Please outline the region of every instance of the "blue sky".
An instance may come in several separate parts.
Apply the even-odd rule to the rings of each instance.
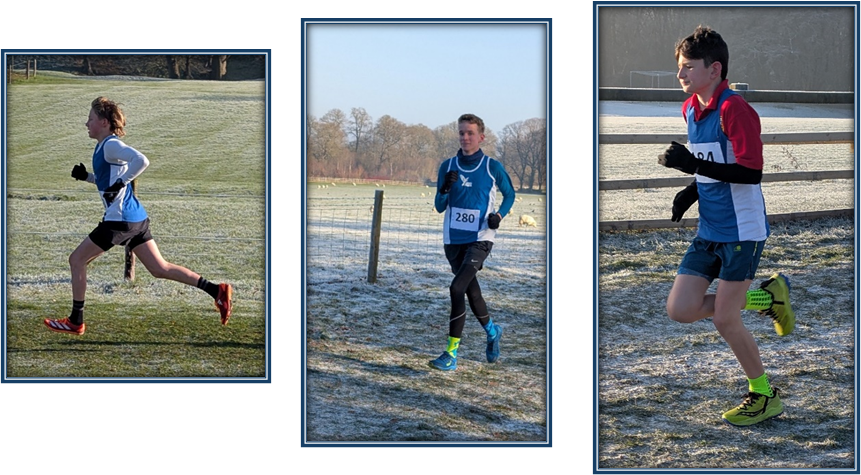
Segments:
[[[454,122],[460,114],[470,112],[482,117],[488,127],[498,135],[507,124],[536,117],[547,118],[547,24],[508,23],[504,24],[397,24],[393,23],[371,24],[309,24],[307,32],[307,108],[309,113],[318,118],[335,107],[348,115],[353,107],[363,107],[375,121],[386,114],[409,125],[423,124],[431,128]]]

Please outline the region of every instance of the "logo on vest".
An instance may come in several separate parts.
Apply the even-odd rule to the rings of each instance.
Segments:
[[[468,177],[463,175],[461,175],[459,176],[462,182],[462,186],[465,187],[472,187],[472,183],[470,182],[469,181]]]

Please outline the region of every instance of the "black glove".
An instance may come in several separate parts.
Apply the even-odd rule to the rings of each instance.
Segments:
[[[80,165],[75,165],[70,175],[77,180],[86,181],[89,175],[86,168],[83,163],[78,164]]]
[[[447,172],[444,178],[444,181],[440,189],[440,194],[448,194],[454,184],[457,180],[459,175],[457,170]]]
[[[698,162],[696,158],[685,146],[673,141],[670,147],[658,157],[658,163],[666,167],[676,169],[688,174],[693,174],[697,172]]]
[[[487,220],[488,224],[489,229],[498,229],[500,222],[502,218],[501,217],[498,213],[494,213],[489,216]]]
[[[109,206],[116,197],[119,191],[125,186],[122,181],[119,177],[115,182],[115,183],[110,186],[104,190],[103,195]]]
[[[684,214],[699,198],[696,180],[674,196],[672,209],[672,216],[671,220],[674,222],[679,222]]]

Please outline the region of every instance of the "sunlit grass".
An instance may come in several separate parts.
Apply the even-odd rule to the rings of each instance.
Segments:
[[[7,377],[203,377],[266,376],[265,242],[265,82],[163,81],[141,82],[63,78],[52,81],[13,83],[8,92],[8,143],[6,167],[6,283]],[[70,178],[71,166],[83,161],[90,170],[94,141],[88,138],[84,124],[91,100],[102,94],[121,103],[128,117],[126,143],[143,152],[152,163],[138,181],[138,195],[150,215],[153,234],[165,259],[194,270],[213,282],[230,281],[236,288],[234,314],[227,328],[221,325],[211,298],[200,290],[176,282],[154,279],[139,262],[134,282],[123,281],[123,249],[115,248],[89,265],[85,336],[75,337],[48,332],[40,321],[67,316],[72,303],[68,256],[101,219],[103,209],[93,185]]]

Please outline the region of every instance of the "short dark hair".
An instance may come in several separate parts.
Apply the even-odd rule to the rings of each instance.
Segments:
[[[702,59],[705,66],[709,66],[714,62],[718,62],[722,65],[721,74],[721,80],[726,79],[728,71],[729,52],[727,45],[720,35],[709,27],[700,25],[696,29],[694,33],[683,39],[679,40],[675,47],[675,57],[678,62],[680,54],[689,59]]]
[[[479,117],[473,114],[462,114],[458,120],[458,125],[462,122],[466,122],[471,124],[475,124],[478,126],[478,130],[480,134],[485,134],[485,126],[483,120]]]

